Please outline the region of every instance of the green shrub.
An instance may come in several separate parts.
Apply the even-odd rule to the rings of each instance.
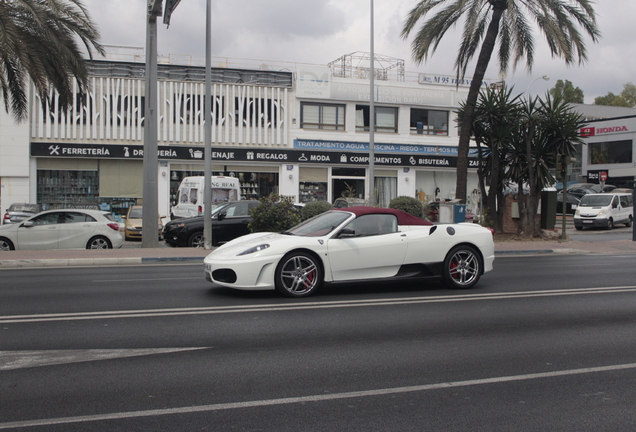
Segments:
[[[414,198],[406,196],[400,196],[395,198],[390,201],[389,207],[394,209],[398,209],[415,216],[422,218],[423,216],[423,207],[422,202]]]
[[[300,211],[301,217],[303,221],[329,210],[333,208],[332,204],[326,201],[316,201],[305,204]]]
[[[278,232],[287,230],[301,222],[301,218],[299,212],[293,205],[292,200],[273,194],[268,197],[260,198],[260,205],[249,211],[253,221],[249,223],[248,227],[251,232]]]

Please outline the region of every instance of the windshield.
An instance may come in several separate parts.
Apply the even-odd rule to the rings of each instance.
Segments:
[[[287,234],[312,237],[327,235],[344,222],[351,217],[350,213],[342,211],[328,211],[307,220],[285,232]]]
[[[581,198],[579,205],[582,206],[605,206],[609,205],[614,195],[586,195]]]
[[[129,218],[132,219],[142,219],[142,209],[140,208],[136,209],[134,208],[130,210],[130,213]]]

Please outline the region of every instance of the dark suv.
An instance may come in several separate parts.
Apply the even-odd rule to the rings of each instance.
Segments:
[[[260,205],[260,201],[254,200],[244,200],[229,202],[222,206],[213,209],[212,220],[212,240],[213,246],[217,246],[249,233],[248,224],[252,219],[248,211]],[[169,245],[175,247],[204,247],[204,241],[203,233],[204,227],[204,216],[196,216],[198,217],[185,218],[174,220],[169,222],[164,226],[163,235],[165,242]]]

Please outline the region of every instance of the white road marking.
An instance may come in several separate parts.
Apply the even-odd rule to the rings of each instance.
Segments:
[[[205,405],[185,407],[126,412],[81,416],[0,423],[0,429],[20,428],[78,423],[93,421],[104,421],[170,415],[220,411],[234,409],[243,409],[268,406],[276,406],[301,403],[330,401],[346,399],[391,395],[463,387],[559,377],[575,375],[607,372],[632,369],[636,369],[636,363],[625,364],[528,374],[451,382],[360,391],[281,398]]]
[[[445,303],[486,300],[497,300],[515,298],[524,298],[577,295],[619,293],[636,291],[636,286],[618,286],[616,287],[596,287],[590,288],[501,293],[488,293],[442,296],[426,297],[416,297],[338,301],[314,302],[304,302],[277,304],[208,307],[115,311],[108,311],[69,313],[24,315],[6,316],[0,317],[0,324],[35,322],[135,318],[170,316],[203,315],[255,312],[268,312],[288,310],[298,310],[399,305],[410,304]]]
[[[207,349],[205,347],[190,348],[161,348],[139,349],[100,349],[56,350],[14,351],[0,351],[0,370],[7,370],[42,366],[94,361],[131,357],[171,353]]]

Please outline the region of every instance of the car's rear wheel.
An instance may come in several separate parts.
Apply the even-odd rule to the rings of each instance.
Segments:
[[[608,219],[607,228],[608,230],[612,230],[614,227],[613,219],[611,218]]]
[[[15,250],[15,248],[13,244],[9,239],[2,237],[0,237],[0,251],[8,251]]]
[[[460,245],[452,249],[447,255],[445,259],[442,277],[443,283],[450,288],[465,289],[473,287],[479,280],[483,271],[481,258],[479,254],[473,247],[466,245]]]
[[[111,249],[112,245],[110,241],[105,237],[101,236],[97,236],[92,238],[88,241],[86,248],[89,249]]]
[[[275,278],[275,287],[278,292],[287,297],[305,297],[310,295],[316,291],[322,284],[323,277],[321,265],[316,258],[308,253],[300,252],[292,252],[281,259],[276,269]]]
[[[198,232],[191,235],[188,241],[188,246],[191,247],[200,248],[204,247],[204,237],[202,232]]]

